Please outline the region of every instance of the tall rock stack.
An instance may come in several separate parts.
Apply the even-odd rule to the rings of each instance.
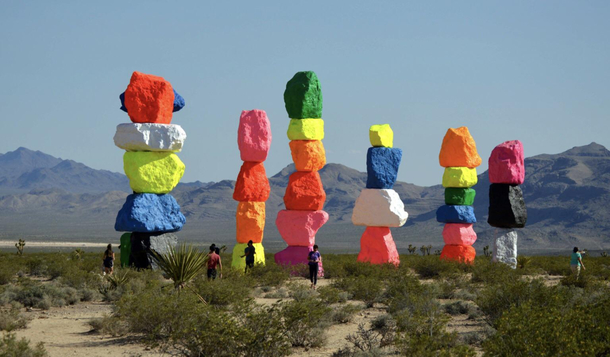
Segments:
[[[181,110],[185,104],[184,100],[172,87],[170,83],[161,77],[134,72],[126,91],[120,95],[122,110],[128,113],[132,123],[119,124],[114,138],[115,145],[127,152],[123,155],[124,169],[134,193],[127,196],[126,201],[116,217],[115,230],[123,232],[131,232],[131,251],[128,264],[140,268],[147,268],[151,266],[150,255],[151,250],[163,253],[167,251],[169,245],[177,245],[177,236],[171,233],[181,230],[186,220],[173,196],[169,194],[178,183],[183,175],[185,166],[175,153],[181,151],[186,135],[184,131],[179,125],[171,124],[173,112]]]
[[[402,227],[406,222],[408,215],[404,209],[404,205],[398,194],[393,190],[402,156],[402,149],[393,148],[393,132],[389,124],[370,126],[369,136],[372,147],[367,150],[367,180],[366,189],[362,190],[355,203],[352,218],[353,225],[367,226],[361,238],[360,244],[361,250],[358,256],[358,261],[376,264],[390,263],[398,265],[400,261],[396,246],[391,234],[390,227]]]
[[[488,171],[490,180],[488,222],[491,226],[496,227],[492,261],[497,262],[502,262],[514,268],[517,264],[517,241],[518,235],[514,228],[523,228],[527,220],[527,213],[520,184],[524,183],[525,173],[523,144],[518,140],[504,142],[494,148],[488,161],[489,165]]]
[[[441,259],[454,260],[472,264],[476,255],[475,250],[472,246],[477,238],[473,225],[476,221],[472,205],[475,197],[475,190],[471,188],[478,182],[476,168],[480,165],[482,160],[478,154],[475,142],[467,127],[450,128],[444,137],[439,156],[440,165],[445,168],[442,184],[445,189],[445,204],[436,211],[437,221],[445,224],[443,231],[443,237],[445,245],[441,253]]]
[[[287,243],[288,247],[274,255],[276,263],[286,265],[307,264],[308,254],[313,248],[317,231],[328,221],[329,215],[322,210],[326,196],[318,171],[326,165],[325,149],[321,141],[324,137],[324,123],[322,117],[322,93],[320,83],[315,73],[311,71],[297,72],[286,86],[284,94],[285,107],[290,118],[290,122],[287,133],[290,143],[290,148],[296,171],[290,175],[284,198],[286,209],[279,212],[276,219],[276,224],[280,234]],[[323,275],[323,268],[320,262],[319,276]]]
[[[270,193],[270,186],[263,163],[266,159],[270,148],[272,138],[270,122],[264,110],[255,110],[241,112],[238,133],[238,144],[241,160],[244,161],[239,172],[234,192],[233,199],[239,202],[236,214],[236,237],[237,243],[233,249],[232,260],[232,267],[241,269],[245,268],[244,250],[247,246],[248,241],[252,240],[255,251],[255,264],[265,264],[265,255],[262,243],[264,231],[266,214],[265,203]]]

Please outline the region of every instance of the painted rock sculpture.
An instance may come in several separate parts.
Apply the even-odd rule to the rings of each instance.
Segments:
[[[286,266],[307,264],[308,254],[313,248],[317,231],[328,221],[328,214],[322,210],[326,199],[326,194],[318,171],[322,169],[326,163],[325,151],[322,142],[324,135],[324,122],[322,118],[322,93],[320,83],[315,73],[311,71],[297,72],[285,87],[284,98],[285,106],[290,120],[287,132],[291,152],[296,171],[290,175],[288,184],[284,197],[286,209],[279,212],[276,220],[276,224],[281,235],[289,246],[274,255],[276,263]],[[323,267],[320,261],[318,275],[323,277]]]
[[[173,112],[178,111],[184,107],[185,101],[172,87],[170,83],[161,77],[134,72],[127,88],[119,97],[121,101],[121,110],[126,111],[133,123],[118,124],[114,140],[116,146],[127,151],[123,158],[125,172],[130,181],[130,185],[134,193],[128,196],[116,219],[115,230],[119,231],[130,232],[129,259],[121,258],[122,262],[128,261],[130,266],[138,268],[150,268],[152,263],[150,255],[153,250],[165,254],[169,247],[177,245],[177,236],[167,233],[181,230],[186,220],[180,211],[180,207],[170,193],[184,174],[185,166],[175,153],[181,151],[187,134],[179,125],[171,124]],[[121,246],[125,245],[126,234],[121,237]]]
[[[360,240],[361,249],[357,261],[379,264],[389,263],[397,265],[401,262],[389,227],[402,227],[406,222],[408,215],[404,209],[404,205],[398,194],[392,188],[396,180],[402,156],[402,149],[393,148],[393,132],[389,124],[370,126],[369,137],[372,147],[367,150],[367,180],[366,189],[362,190],[355,203],[352,218],[353,225],[367,226]]]
[[[445,170],[442,181],[442,185],[445,189],[445,205],[440,207],[436,213],[437,221],[445,224],[443,235],[445,245],[441,253],[441,259],[455,260],[466,263],[473,263],[476,255],[475,249],[472,247],[477,237],[472,227],[476,220],[472,206],[476,192],[472,188],[478,181],[476,169],[482,161],[477,151],[475,142],[466,126],[455,129],[450,127],[444,137],[439,155],[439,163]]]
[[[255,264],[265,264],[264,248],[262,244],[264,232],[266,213],[266,202],[270,193],[270,186],[263,163],[266,159],[271,145],[272,137],[270,122],[265,111],[255,109],[247,111],[242,111],[238,128],[238,145],[243,163],[237,179],[233,195],[233,199],[239,202],[236,214],[236,237],[237,243],[232,252],[232,267],[238,269],[245,269],[246,261],[242,257],[248,242],[252,240],[255,251],[254,260]]]
[[[489,161],[489,177],[491,185],[489,191],[489,208],[488,223],[496,229],[493,250],[492,261],[502,262],[516,269],[517,259],[517,232],[513,229],[525,227],[527,220],[527,212],[522,191],[519,185],[523,183],[525,176],[524,153],[522,143],[518,140],[504,142],[493,149]]]

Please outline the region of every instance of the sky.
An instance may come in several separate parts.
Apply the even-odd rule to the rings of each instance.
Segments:
[[[394,146],[404,150],[398,180],[428,186],[440,183],[443,171],[437,160],[443,137],[449,127],[468,126],[484,163],[477,169],[483,173],[492,148],[506,140],[522,140],[526,157],[544,153],[557,153],[594,142],[610,148],[610,2],[606,1],[288,1],[133,1],[1,1],[0,11],[0,154],[23,147],[83,163],[93,168],[122,172],[122,150],[112,144],[117,124],[131,122],[120,108],[119,94],[125,90],[133,70],[165,77],[186,100],[186,108],[174,114],[172,123],[182,125],[188,136],[180,157],[187,167],[182,182],[235,179],[241,165],[237,143],[237,130],[241,110],[265,109],[271,122],[273,141],[265,167],[270,177],[292,162],[286,132],[289,121],[283,102],[284,85],[297,71],[310,70],[317,72],[323,91],[327,161],[365,171],[369,126],[388,122],[394,130]]]

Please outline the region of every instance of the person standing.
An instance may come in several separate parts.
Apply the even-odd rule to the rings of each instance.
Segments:
[[[113,270],[115,255],[112,249],[112,245],[108,243],[106,251],[104,253],[103,257],[104,275],[108,274],[111,275],[113,274]]]
[[[310,274],[311,288],[315,290],[316,288],[319,269],[319,263],[321,260],[321,255],[318,249],[318,245],[313,245],[313,251],[309,252],[308,258],[309,272]]]
[[[221,258],[216,252],[216,248],[215,244],[212,244],[209,249],[210,249],[208,257],[208,263],[207,276],[208,280],[212,280],[216,279],[217,275],[217,265],[220,269],[220,278],[222,278],[222,267]]]
[[[245,269],[245,273],[247,273],[248,269],[249,269],[253,268],[254,264],[255,261],[254,256],[256,253],[256,251],[253,245],[253,241],[249,240],[247,244],[247,246],[244,250],[244,255],[241,256],[242,258],[245,257],[246,266]]]
[[[581,253],[585,254],[583,253],[585,252],[579,252],[578,247],[574,247],[573,252],[571,255],[571,259],[570,264],[572,272],[572,273],[576,274],[576,278],[578,279],[579,277],[581,266],[583,270],[586,270],[583,263],[582,262],[582,257]]]

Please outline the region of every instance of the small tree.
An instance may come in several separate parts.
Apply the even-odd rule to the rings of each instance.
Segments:
[[[23,255],[24,246],[26,245],[25,241],[23,239],[19,239],[19,242],[15,244],[15,246],[17,249],[17,255]]]

